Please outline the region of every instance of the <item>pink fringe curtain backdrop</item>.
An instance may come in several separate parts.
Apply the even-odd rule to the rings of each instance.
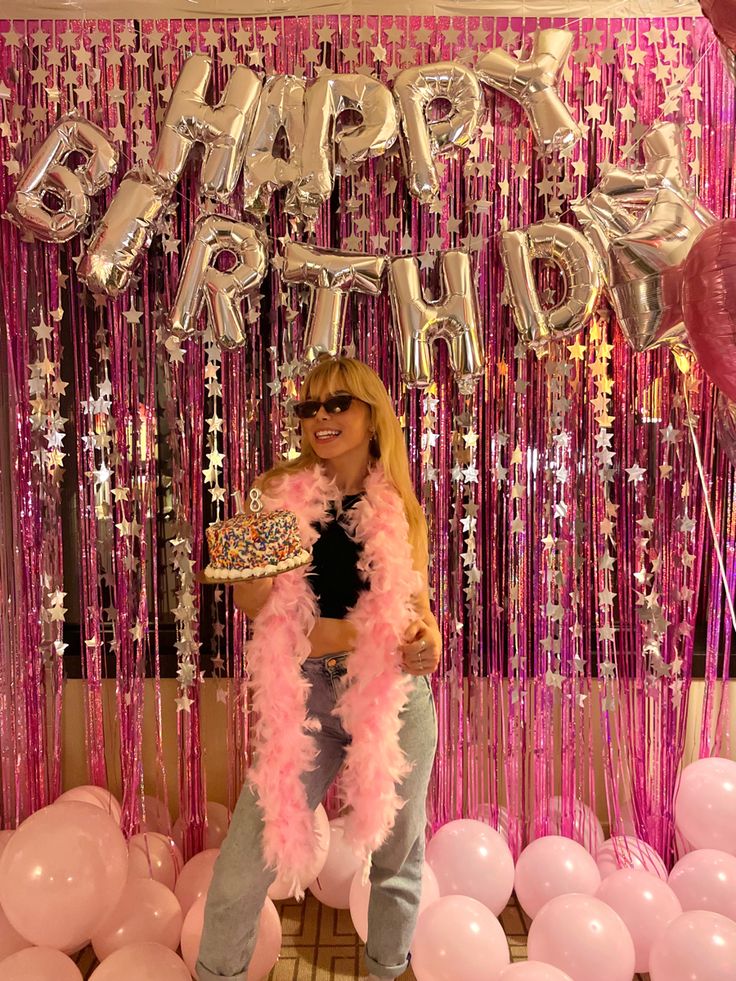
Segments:
[[[390,83],[402,66],[444,59],[472,64],[490,46],[528,51],[537,26],[568,27],[576,37],[560,91],[587,135],[572,151],[541,168],[522,108],[502,95],[487,91],[487,112],[473,144],[444,163],[440,204],[422,207],[409,197],[397,152],[340,177],[314,228],[313,244],[332,248],[421,255],[428,291],[437,286],[434,258],[449,246],[469,249],[477,272],[487,355],[486,372],[473,397],[458,393],[441,349],[433,388],[423,393],[402,389],[387,297],[351,296],[346,343],[383,376],[403,417],[417,489],[430,516],[436,610],[445,636],[442,666],[433,681],[439,709],[440,741],[430,803],[432,824],[507,809],[512,847],[553,827],[572,830],[577,800],[596,807],[596,771],[604,773],[605,802],[614,830],[628,821],[666,857],[673,846],[673,804],[690,692],[696,619],[707,624],[701,755],[726,751],[727,686],[731,633],[690,432],[697,439],[730,583],[734,579],[735,496],[734,471],[714,440],[714,391],[697,367],[682,374],[667,349],[636,356],[603,306],[588,331],[538,357],[518,342],[504,297],[497,233],[550,216],[571,222],[569,201],[590,191],[602,173],[659,118],[680,122],[698,196],[719,216],[732,215],[733,90],[706,21],[685,19],[540,21],[489,17],[334,16],[206,19],[0,21],[0,210],[5,208],[20,172],[57,117],[75,108],[107,130],[120,148],[121,164],[111,190],[93,201],[93,227],[127,167],[148,158],[183,59],[194,50],[212,57],[215,100],[236,62],[270,73],[367,72]],[[190,168],[134,286],[119,301],[95,301],[76,279],[82,239],[58,246],[30,242],[8,221],[0,221],[0,374],[2,502],[0,509],[0,721],[2,826],[11,827],[60,793],[65,621],[78,610],[86,706],[83,727],[90,782],[123,781],[124,829],[132,833],[143,816],[144,794],[167,796],[161,685],[162,595],[170,590],[178,666],[178,785],[187,855],[204,846],[206,794],[200,711],[205,654],[211,654],[228,762],[228,803],[233,806],[247,770],[250,703],[243,649],[247,626],[222,589],[201,591],[192,575],[203,559],[205,523],[233,513],[232,493],[295,444],[296,432],[284,409],[297,389],[306,296],[282,284],[276,262],[267,275],[244,349],[222,354],[208,334],[180,343],[166,337],[161,316],[170,306],[198,205],[196,169]],[[144,781],[142,724],[145,665],[154,673],[156,776]],[[294,230],[276,199],[266,225],[277,254]],[[103,728],[103,680],[115,665],[116,733]],[[114,775],[106,771],[105,739],[119,743]],[[209,651],[202,650],[202,612],[213,620]],[[240,214],[238,192],[222,212]]]

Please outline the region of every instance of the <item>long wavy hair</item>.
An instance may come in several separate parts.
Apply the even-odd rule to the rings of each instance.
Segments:
[[[346,356],[320,360],[311,370],[302,384],[300,399],[304,401],[339,391],[345,391],[366,403],[370,411],[370,427],[375,433],[370,444],[371,461],[380,460],[386,477],[401,497],[409,526],[409,536],[415,555],[425,560],[427,545],[427,528],[425,516],[415,494],[410,474],[408,456],[403,432],[386,388],[377,373],[363,362]],[[300,453],[296,458],[282,460],[263,476],[258,483],[265,488],[272,481],[282,476],[312,467],[320,461],[307,439],[303,439]]]

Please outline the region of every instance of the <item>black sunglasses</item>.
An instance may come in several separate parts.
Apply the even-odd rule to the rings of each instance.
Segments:
[[[330,397],[324,401],[312,400],[297,402],[294,407],[294,411],[296,415],[300,420],[314,418],[322,406],[330,414],[339,414],[347,411],[355,397],[349,394],[339,394]]]

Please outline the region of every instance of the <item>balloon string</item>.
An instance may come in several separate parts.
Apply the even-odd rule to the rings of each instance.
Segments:
[[[708,487],[702,463],[699,446],[693,426],[688,395],[687,384],[683,386],[687,412],[686,419],[694,449],[698,473],[703,490],[704,500],[723,585],[733,628],[736,632],[736,614],[726,572],[722,551],[719,543],[710,501],[710,491]]]

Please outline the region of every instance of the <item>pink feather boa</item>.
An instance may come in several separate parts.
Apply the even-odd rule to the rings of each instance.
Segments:
[[[378,464],[366,478],[365,495],[347,515],[346,525],[363,548],[359,567],[370,583],[347,616],[357,630],[357,643],[347,660],[347,684],[333,712],[350,735],[341,781],[344,795],[345,837],[363,862],[363,881],[367,881],[373,852],[386,840],[404,803],[395,787],[413,768],[399,745],[400,713],[407,701],[414,678],[402,670],[399,647],[403,633],[416,614],[412,602],[421,587],[421,575],[415,571],[403,502]],[[256,757],[247,777],[257,793],[264,820],[263,846],[265,862],[289,883],[298,900],[305,894],[299,880],[313,861],[315,846],[314,823],[300,774],[315,767],[316,745],[309,733],[320,729],[320,722],[305,713],[310,684],[299,668],[310,652],[309,636],[318,614],[316,599],[307,577],[308,566],[278,575],[266,604],[256,618],[247,654],[255,714]],[[284,477],[263,499],[267,511],[283,507],[296,513],[304,546],[312,546],[319,535],[311,525],[325,519],[329,501],[340,500],[341,491],[319,466]]]

